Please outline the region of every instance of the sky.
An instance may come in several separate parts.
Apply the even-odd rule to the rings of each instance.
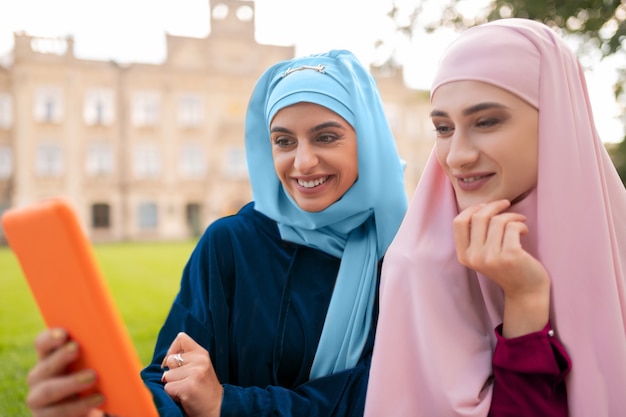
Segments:
[[[140,62],[159,63],[165,59],[165,33],[179,36],[206,37],[209,33],[209,0],[0,0],[0,57],[10,54],[13,47],[13,32],[25,32],[31,35],[59,37],[73,36],[75,54],[78,58],[112,60],[122,63]],[[412,42],[393,34],[393,24],[385,17],[392,0],[256,0],[256,38],[259,43],[279,45],[295,45],[297,56],[340,48],[351,49],[364,64],[376,63],[384,53],[377,53],[374,47],[375,42],[382,38],[395,40],[399,58],[404,66],[405,80],[410,88],[428,89],[439,58],[445,48],[458,34],[448,31],[440,31],[434,35],[417,32]],[[611,86],[616,78],[615,62],[594,63],[592,72],[587,75],[591,99],[597,126],[603,140],[607,142],[620,141],[624,136],[623,126],[616,117],[620,113],[612,94]],[[470,8],[482,7],[487,0],[467,0],[461,3]],[[411,3],[417,0],[396,0],[396,3]],[[433,17],[437,11],[431,10]]]

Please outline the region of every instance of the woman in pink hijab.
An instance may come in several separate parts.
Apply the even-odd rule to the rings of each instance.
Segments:
[[[366,403],[366,417],[542,416],[615,417],[626,415],[626,191],[595,129],[584,74],[574,54],[556,33],[541,23],[520,19],[505,19],[478,26],[464,32],[443,56],[431,90],[432,119],[437,135],[436,147],[426,167],[404,221],[384,260],[382,275],[380,314]]]

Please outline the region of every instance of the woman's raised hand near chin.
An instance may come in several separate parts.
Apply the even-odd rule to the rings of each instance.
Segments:
[[[75,341],[69,341],[67,333],[63,330],[56,328],[40,332],[35,341],[35,347],[38,357],[38,361],[28,374],[27,381],[29,389],[26,402],[34,417],[95,417],[103,413],[93,408],[103,403],[103,398],[100,394],[78,397],[79,393],[92,387],[96,380],[95,372],[91,370],[84,370],[74,373],[67,373],[66,368],[80,356],[79,348]]]
[[[501,287],[504,293],[505,303],[503,319],[503,336],[508,338],[515,337],[538,331],[544,328],[549,318],[550,292],[550,279],[547,271],[542,264],[522,248],[520,236],[529,232],[523,215],[509,212],[503,213],[510,205],[509,200],[499,200],[493,202],[471,206],[461,212],[453,221],[455,246],[458,258],[461,264],[478,272],[490,279]]]

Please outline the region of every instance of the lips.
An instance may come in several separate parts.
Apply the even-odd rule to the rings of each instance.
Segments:
[[[325,183],[328,179],[329,177],[327,176],[323,176],[325,177],[320,177],[313,180],[311,180],[297,179],[298,185],[305,188],[314,188]]]
[[[464,191],[472,191],[476,190],[480,188],[491,179],[494,174],[490,173],[488,174],[475,174],[463,176],[458,176],[456,177],[458,188]]]

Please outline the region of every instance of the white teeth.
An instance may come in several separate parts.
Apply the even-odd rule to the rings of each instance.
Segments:
[[[478,180],[482,178],[483,177],[478,176],[476,177],[470,177],[461,179],[463,182],[470,183]]]
[[[312,181],[305,181],[301,179],[298,179],[298,184],[303,187],[306,188],[312,188],[320,185],[326,182],[329,176],[325,176],[314,180]]]

